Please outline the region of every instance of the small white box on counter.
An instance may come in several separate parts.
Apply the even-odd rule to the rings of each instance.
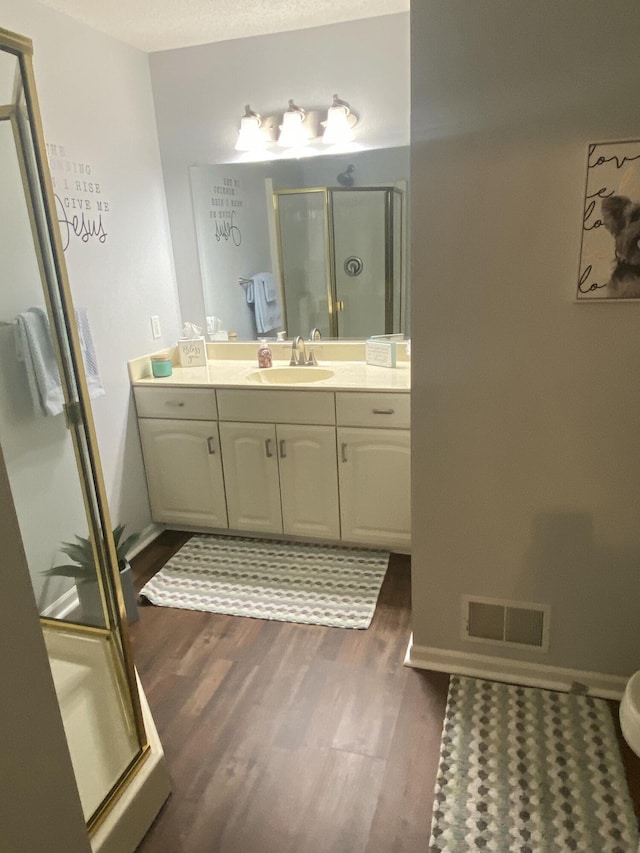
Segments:
[[[185,367],[206,366],[207,359],[206,356],[206,342],[204,337],[199,337],[195,338],[182,338],[178,340],[178,348],[180,363],[181,367]]]
[[[396,335],[387,335],[375,336],[365,341],[365,359],[367,364],[389,367],[396,367],[397,351],[397,341],[403,340],[403,335],[400,334]]]

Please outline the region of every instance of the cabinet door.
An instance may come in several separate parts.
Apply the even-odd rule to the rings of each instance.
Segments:
[[[220,422],[219,426],[225,479],[229,524],[232,529],[282,533],[282,525],[275,426],[271,424]]]
[[[228,527],[218,430],[217,422],[161,419],[139,419],[139,424],[153,521],[168,523],[223,528]]]
[[[344,540],[407,550],[411,542],[410,482],[410,431],[404,430],[337,428],[342,536]]]
[[[327,426],[276,425],[278,444],[281,498],[284,533],[310,536],[338,540],[340,535],[337,464],[335,428]]]

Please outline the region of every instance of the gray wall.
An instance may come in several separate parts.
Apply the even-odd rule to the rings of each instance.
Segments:
[[[183,319],[204,323],[204,308],[188,172],[188,166],[228,162],[240,158],[234,149],[240,118],[246,103],[263,115],[282,114],[290,97],[306,109],[326,109],[334,92],[349,102],[360,117],[356,138],[366,147],[377,148],[407,145],[409,136],[409,15],[403,13],[345,23],[155,53],[149,55],[175,262]]]
[[[640,596],[640,383],[638,369],[640,303],[575,304],[587,142],[637,137],[640,7],[632,0],[611,3],[544,0],[426,0],[413,4],[412,21],[413,378],[414,642],[421,646],[486,654],[490,649],[460,640],[460,596],[465,593],[552,604],[551,645],[548,656],[505,650],[502,656],[620,675],[637,670],[640,657],[638,615]]]

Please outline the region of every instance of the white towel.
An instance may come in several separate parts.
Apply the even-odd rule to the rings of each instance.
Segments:
[[[57,415],[63,411],[64,397],[46,312],[40,308],[31,308],[16,316],[15,341],[17,358],[25,364],[28,384],[35,410],[46,415]],[[75,313],[89,391],[91,397],[97,397],[105,393],[99,376],[95,351],[85,309],[77,309]]]
[[[257,332],[261,334],[282,326],[282,317],[278,299],[278,293],[271,272],[263,272],[252,275],[252,282],[247,288],[247,302],[254,305]]]
[[[45,414],[55,415],[61,413],[64,399],[46,313],[40,308],[32,308],[16,317],[15,338],[17,359],[25,364],[29,389],[36,411]]]
[[[89,324],[86,308],[76,308],[75,313],[76,322],[90,398],[95,398],[105,394],[98,368],[97,358]]]

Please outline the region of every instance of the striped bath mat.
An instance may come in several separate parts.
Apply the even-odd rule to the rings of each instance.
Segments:
[[[371,622],[388,563],[389,553],[322,545],[206,535],[198,535],[189,540],[142,589],[140,594],[155,605],[283,621],[350,628],[367,628]]]

